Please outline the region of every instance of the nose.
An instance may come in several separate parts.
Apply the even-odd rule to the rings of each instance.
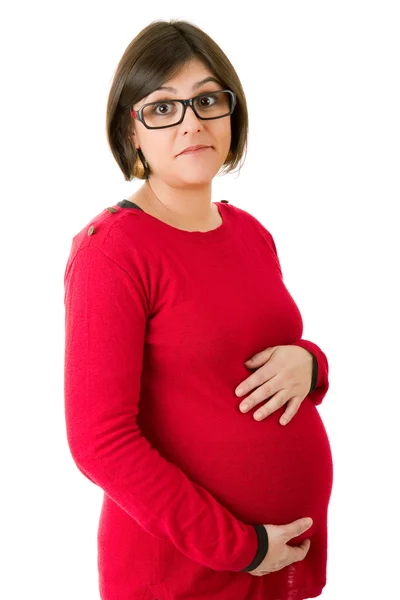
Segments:
[[[201,123],[201,121],[196,115],[192,107],[191,106],[187,106],[183,121],[182,121],[181,125],[185,127],[193,127],[198,128]]]

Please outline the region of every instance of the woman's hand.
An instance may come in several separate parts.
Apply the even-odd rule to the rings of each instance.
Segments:
[[[312,367],[313,361],[311,352],[301,347],[293,345],[283,345],[265,349],[253,357],[251,361],[246,361],[245,365],[252,369],[258,369],[236,387],[235,394],[240,397],[245,395],[256,387],[254,392],[241,402],[239,409],[244,413],[265,400],[270,399],[264,406],[252,415],[257,420],[262,420],[287,403],[287,407],[280,419],[280,424],[285,425],[293,418],[310,389],[312,376]],[[243,405],[248,405],[246,409]]]
[[[279,526],[270,524],[264,526],[267,532],[269,544],[267,553],[263,561],[255,570],[247,572],[254,576],[262,576],[281,569],[295,562],[303,560],[308,552],[311,542],[309,538],[302,541],[299,546],[289,546],[287,542],[303,533],[312,526],[313,522],[311,518],[301,518],[289,524]]]

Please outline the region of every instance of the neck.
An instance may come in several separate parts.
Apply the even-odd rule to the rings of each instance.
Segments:
[[[150,177],[142,187],[144,193],[149,204],[155,212],[169,217],[182,224],[189,226],[208,225],[215,217],[215,207],[211,201],[211,183],[195,187],[187,188],[179,188],[173,187],[160,180]]]

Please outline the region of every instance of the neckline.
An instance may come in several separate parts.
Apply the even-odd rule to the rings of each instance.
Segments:
[[[128,209],[136,209],[138,214],[140,213],[144,222],[152,222],[158,229],[163,231],[167,235],[193,242],[203,242],[218,241],[229,237],[232,233],[232,227],[229,210],[224,202],[213,202],[216,206],[223,222],[217,228],[205,232],[199,231],[191,231],[183,230],[166,223],[144,211],[141,207],[126,199],[124,199],[115,205],[121,210]]]

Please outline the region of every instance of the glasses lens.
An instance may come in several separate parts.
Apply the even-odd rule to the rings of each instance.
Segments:
[[[182,116],[183,110],[183,105],[179,102],[167,100],[147,105],[143,111],[143,117],[146,124],[150,127],[162,127],[171,126],[179,122]],[[197,114],[201,119],[213,119],[228,115],[231,111],[232,95],[228,92],[220,91],[205,93],[198,97],[194,102],[194,107]]]

